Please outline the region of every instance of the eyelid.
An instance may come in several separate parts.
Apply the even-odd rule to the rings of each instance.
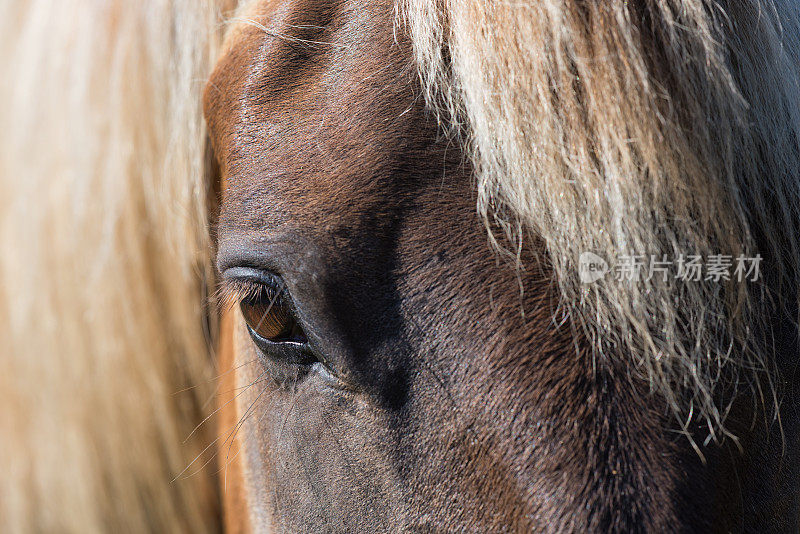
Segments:
[[[285,282],[278,276],[267,271],[250,267],[237,266],[226,269],[222,274],[224,281],[248,281],[274,287],[285,287]]]

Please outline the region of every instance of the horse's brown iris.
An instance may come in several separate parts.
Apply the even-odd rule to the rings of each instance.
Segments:
[[[288,341],[305,342],[305,335],[294,318],[290,308],[282,295],[270,295],[267,291],[260,295],[242,300],[240,305],[243,316],[251,331],[262,338],[272,342],[284,342]]]

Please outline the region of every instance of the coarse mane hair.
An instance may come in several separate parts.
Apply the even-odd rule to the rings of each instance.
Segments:
[[[208,0],[79,2],[5,1],[0,8],[0,53],[4,74],[0,87],[0,171],[1,181],[0,336],[3,341],[0,424],[0,526],[10,532],[202,532],[219,530],[218,490],[213,467],[172,481],[213,439],[213,425],[205,425],[187,439],[211,407],[211,363],[205,291],[212,278],[207,222],[206,137],[201,111],[201,94],[216,53],[220,2]]]
[[[670,403],[682,419],[703,414],[714,429],[724,428],[726,403],[719,400],[718,385],[745,384],[772,394],[769,337],[773,309],[795,310],[800,246],[800,31],[797,1],[783,0],[638,0],[629,2],[564,0],[403,0],[399,15],[410,31],[428,102],[469,148],[476,170],[480,212],[493,224],[499,224],[520,248],[529,233],[543,239],[563,297],[563,311],[577,317],[594,343],[597,360],[624,355]],[[577,258],[590,251],[610,262],[621,255],[730,255],[763,256],[761,284],[689,282],[658,276],[637,283],[608,277],[591,285],[580,283]]]

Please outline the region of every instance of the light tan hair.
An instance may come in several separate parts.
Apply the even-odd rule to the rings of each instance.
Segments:
[[[215,54],[218,10],[212,0],[4,1],[0,7],[0,56],[4,71],[0,85],[0,237],[3,249],[0,258],[0,399],[0,530],[7,532],[204,532],[219,529],[218,498],[213,465],[201,470],[202,450],[213,440],[211,424],[192,431],[211,407],[211,368],[205,289],[212,283],[207,218],[207,182],[203,174],[206,138],[201,113],[201,94]],[[201,461],[177,477],[199,455]]]
[[[786,0],[640,0],[627,2],[599,0],[402,0],[400,15],[410,32],[428,101],[469,147],[476,168],[480,213],[500,224],[519,247],[532,233],[544,240],[563,298],[563,311],[574,316],[593,341],[597,358],[629,357],[632,371],[644,374],[683,419],[702,413],[716,429],[723,423],[726,406],[718,398],[718,384],[747,384],[759,389],[772,366],[768,347],[754,340],[768,332],[765,295],[790,306],[796,303],[800,242],[800,144],[800,36],[798,3]],[[580,283],[578,260],[583,252],[595,252],[611,264],[619,255],[703,255],[763,255],[769,284],[683,282],[659,276],[636,283],[607,278],[593,284]]]

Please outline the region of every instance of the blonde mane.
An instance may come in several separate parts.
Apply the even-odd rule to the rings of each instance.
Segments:
[[[530,233],[543,239],[563,296],[563,311],[576,317],[594,343],[597,358],[627,357],[684,419],[701,414],[717,429],[724,421],[726,403],[719,403],[717,384],[746,384],[758,389],[772,367],[769,348],[755,339],[768,337],[771,325],[766,322],[769,298],[791,309],[796,302],[800,243],[800,32],[797,2],[785,0],[644,0],[633,2],[551,0],[487,2],[480,0],[403,0],[400,15],[410,31],[428,102],[468,145],[477,171],[480,213],[500,224],[519,247]],[[763,255],[768,284],[662,281],[661,276],[637,283],[608,277],[593,284],[580,284],[578,257],[590,251],[610,262],[621,255]]]
[[[0,529],[9,532],[202,532],[219,530],[219,504],[213,466],[172,481],[214,438],[208,424],[186,439],[213,405],[205,287],[212,284],[204,170],[206,136],[201,115],[201,91],[215,55],[219,3],[205,0],[90,2],[4,1],[0,7],[0,55],[4,71],[0,88],[0,174],[1,178],[0,335],[2,342],[0,433]]]

